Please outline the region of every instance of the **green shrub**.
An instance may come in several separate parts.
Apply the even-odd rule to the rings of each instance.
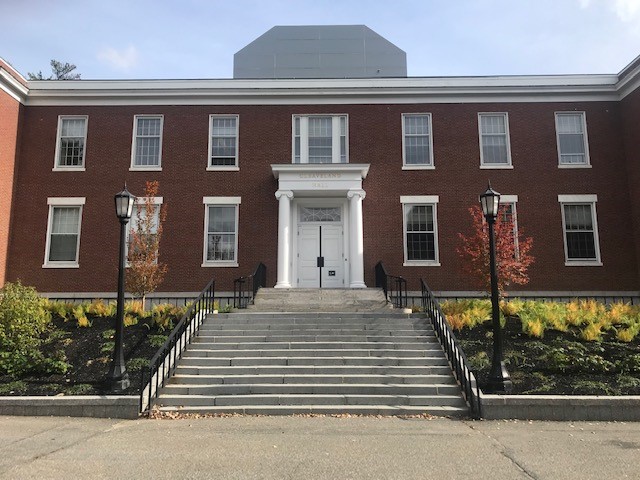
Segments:
[[[76,384],[65,389],[65,395],[85,395],[93,393],[94,389],[92,385],[88,384]]]
[[[24,381],[14,381],[6,383],[0,384],[0,395],[21,394],[26,393],[28,386]]]
[[[151,346],[157,348],[159,348],[164,345],[169,336],[165,335],[148,335],[148,339]]]
[[[126,369],[131,373],[140,372],[144,368],[145,368],[150,364],[148,359],[137,357],[139,358],[133,358],[126,362]]]
[[[34,288],[21,285],[21,283],[7,283],[0,291],[0,374],[6,374],[14,377],[42,366],[43,358],[40,348],[42,343],[41,336],[51,326],[51,315],[45,307],[46,301],[39,296]]]

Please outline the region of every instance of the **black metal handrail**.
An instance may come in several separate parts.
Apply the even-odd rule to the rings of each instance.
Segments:
[[[395,308],[403,308],[407,307],[407,281],[402,277],[388,274],[381,261],[375,265],[375,283],[377,288],[382,288],[387,300],[392,303]]]
[[[207,313],[214,312],[215,279],[212,279],[189,308],[169,335],[167,339],[150,361],[148,366],[141,371],[140,402],[140,411],[144,412],[150,408],[154,398],[158,397],[159,391],[170,377],[174,374],[177,361],[181,358],[184,351],[191,342],[193,337],[198,331]]]
[[[234,291],[233,304],[234,308],[242,309],[247,308],[248,305],[253,303],[256,294],[259,288],[266,286],[266,267],[261,261],[257,266],[253,274],[246,276],[240,277],[234,280]]]
[[[465,355],[458,343],[452,330],[448,324],[438,302],[426,283],[421,278],[422,308],[431,320],[435,333],[443,348],[457,380],[460,384],[465,399],[470,408],[472,415],[477,418],[481,418],[482,414],[482,409],[480,393],[480,389],[474,374],[470,368]]]

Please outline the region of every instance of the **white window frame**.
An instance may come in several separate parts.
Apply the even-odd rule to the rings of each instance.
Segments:
[[[209,117],[209,129],[208,148],[207,171],[239,171],[239,114],[211,114]],[[212,155],[213,121],[217,118],[234,118],[236,122],[235,135],[235,165],[212,165]]]
[[[602,266],[599,238],[597,216],[596,206],[597,200],[597,195],[593,194],[586,194],[582,195],[558,195],[558,200],[560,204],[561,212],[563,235],[563,239],[565,255],[565,266]],[[595,259],[568,259],[567,235],[564,205],[590,205],[592,218],[594,241],[594,246],[596,257]]]
[[[79,251],[81,234],[83,207],[86,201],[86,197],[50,197],[47,199],[48,209],[48,216],[46,237],[44,262],[41,268],[79,268]],[[53,212],[56,207],[72,207],[79,208],[79,214],[78,229],[76,247],[76,256],[75,261],[50,261],[49,259],[53,221]]]
[[[403,266],[441,266],[439,259],[438,231],[437,210],[437,206],[439,202],[439,196],[435,195],[430,195],[426,196],[400,196],[400,202],[402,205],[403,227],[403,241],[404,259]],[[434,260],[408,260],[407,243],[407,208],[412,206],[431,206],[433,210],[434,230],[434,250],[435,256]]]
[[[296,137],[295,128],[295,122],[298,117],[300,121],[300,164],[309,164],[308,129],[308,119],[315,117],[328,117],[332,118],[332,160],[331,164],[341,164],[340,139],[340,118],[345,118],[345,163],[349,164],[349,117],[347,114],[321,113],[316,114],[298,114],[292,115],[292,150],[291,161],[295,165],[295,141]]]
[[[513,225],[514,244],[516,256],[517,260],[519,257],[518,232],[517,206],[518,199],[518,195],[501,195],[500,200],[500,206],[508,204],[512,205]]]
[[[432,113],[402,113],[402,153],[403,163],[402,170],[420,170],[435,169],[434,161],[433,142],[433,136]],[[429,141],[429,156],[427,163],[419,164],[406,164],[406,139],[407,135],[405,128],[405,122],[407,117],[427,117],[428,121],[429,131],[428,135]],[[410,135],[414,137],[419,135]]]
[[[136,218],[137,212],[137,208],[145,208],[146,204],[148,198],[150,198],[152,203],[156,206],[156,225],[159,225],[160,209],[163,203],[163,197],[136,197],[134,205],[132,212],[132,216],[127,226],[126,231],[125,252],[126,266],[129,267],[128,255],[129,241],[131,232],[134,228],[133,219]]]
[[[478,112],[478,119],[479,146],[480,152],[480,169],[513,169],[511,152],[510,141],[509,116],[507,112]],[[504,116],[505,122],[505,127],[507,162],[506,164],[496,164],[490,163],[488,164],[484,162],[483,144],[482,141],[483,137],[482,128],[482,116]]]
[[[130,171],[162,171],[162,156],[164,121],[164,115],[160,114],[139,114],[134,116],[132,138],[131,160]],[[160,120],[159,150],[158,155],[158,165],[142,165],[140,166],[135,164],[136,159],[137,127],[138,120],[144,118],[155,118]]]
[[[558,159],[558,168],[591,168],[589,150],[588,137],[587,132],[586,113],[583,111],[559,111],[554,113]],[[558,125],[558,118],[564,115],[574,115],[572,116],[580,115],[582,123],[584,150],[585,151],[584,158],[584,163],[574,164],[576,163],[562,163],[562,154],[560,144],[560,135]]]
[[[203,248],[203,262],[201,267],[238,267],[238,248],[239,226],[239,206],[241,203],[241,197],[208,197],[203,197],[203,202],[205,211],[204,218],[204,226],[203,231],[204,235]],[[219,206],[231,206],[235,207],[235,249],[234,251],[235,259],[231,261],[227,260],[207,260],[208,236],[209,214],[209,207],[214,205]]]
[[[88,115],[59,115],[58,120],[56,140],[56,147],[53,171],[86,171],[85,165],[88,124]],[[60,151],[62,139],[62,125],[64,120],[68,120],[71,119],[84,119],[83,149],[81,165],[75,166],[68,166],[60,165],[61,155]]]

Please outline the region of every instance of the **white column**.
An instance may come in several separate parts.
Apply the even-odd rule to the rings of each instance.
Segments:
[[[363,226],[362,201],[365,197],[365,190],[350,190],[347,195],[350,200],[350,239],[349,243],[350,267],[350,288],[366,288],[364,281],[363,239]]]
[[[290,245],[291,239],[291,200],[293,197],[293,192],[288,190],[279,190],[274,194],[279,201],[278,234],[278,248],[277,271],[277,282],[274,288],[291,288],[290,275],[290,255],[291,249]]]

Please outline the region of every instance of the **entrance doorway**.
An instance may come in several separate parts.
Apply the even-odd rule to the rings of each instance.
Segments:
[[[344,235],[340,208],[323,208],[301,207],[297,235],[297,255],[298,259],[297,286],[301,288],[343,288],[345,275],[343,243],[344,245]]]

